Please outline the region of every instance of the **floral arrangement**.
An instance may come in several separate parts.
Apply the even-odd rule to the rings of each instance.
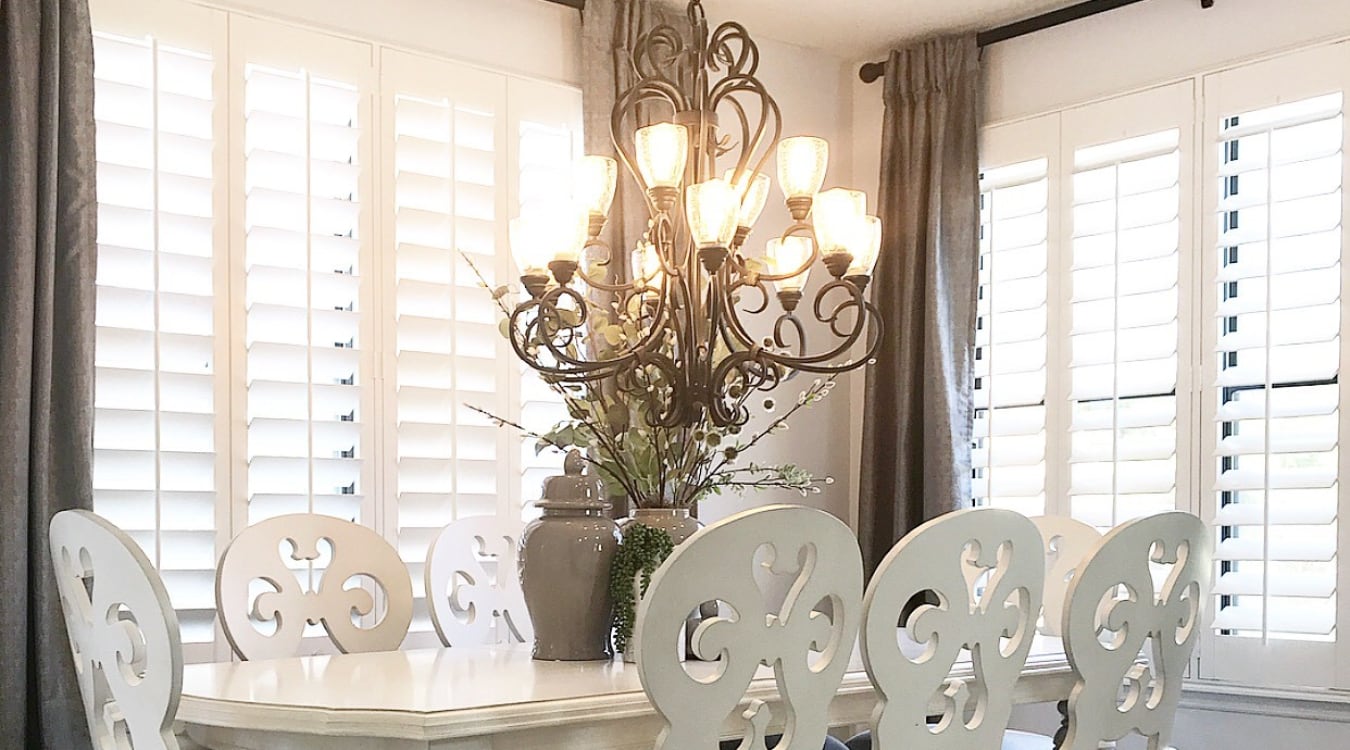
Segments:
[[[835,386],[834,377],[816,379],[800,393],[795,403],[755,432],[739,426],[718,427],[706,417],[692,425],[667,426],[652,417],[662,411],[667,394],[659,372],[638,373],[638,387],[617,387],[614,382],[562,383],[541,374],[546,384],[563,399],[569,416],[542,433],[468,404],[498,425],[511,427],[536,441],[536,453],[551,449],[564,452],[577,448],[602,479],[608,493],[614,497],[626,496],[637,508],[687,508],[707,497],[729,491],[784,489],[804,495],[821,492],[820,485],[832,483],[833,478],[816,479],[811,473],[791,463],[765,464],[745,461],[746,454],[769,435],[787,430],[790,417],[825,398]],[[627,306],[616,302],[593,311],[586,336],[573,345],[590,347],[600,355],[640,336],[642,321],[642,299],[634,297]],[[509,311],[504,300],[512,292],[507,286],[492,287],[468,257],[463,256],[503,313],[501,333],[509,335]],[[763,400],[764,411],[771,414],[778,408],[773,398]],[[671,336],[661,346],[673,347]]]

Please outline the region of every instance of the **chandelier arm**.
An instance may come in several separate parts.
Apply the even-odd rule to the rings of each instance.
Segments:
[[[759,345],[745,328],[734,305],[727,304],[726,308],[727,314],[723,316],[722,323],[728,327],[739,342],[748,349],[755,349]],[[764,307],[767,307],[768,293],[761,286],[760,290],[765,300]],[[730,296],[732,289],[728,287],[723,287],[722,294]]]
[[[657,347],[662,330],[661,324],[665,311],[664,295],[658,298],[652,326],[638,343],[603,360],[581,360],[559,349],[552,336],[545,336],[546,330],[541,327],[540,318],[559,318],[555,300],[565,295],[575,300],[585,309],[583,296],[567,287],[558,287],[539,299],[523,303],[512,313],[510,327],[512,333],[521,332],[510,337],[513,348],[518,356],[534,369],[571,382],[580,382],[610,375],[641,352],[651,352]],[[528,341],[532,331],[539,331],[538,341],[565,367],[546,364],[524,347],[522,339]],[[532,310],[537,310],[535,317],[526,324],[523,331],[517,326],[519,318]],[[563,324],[563,328],[570,330],[578,329],[586,322],[587,314],[581,311],[579,322],[574,325]]]
[[[754,156],[758,153],[758,159],[755,163],[754,172],[762,172],[773,154],[772,147],[761,150],[767,132],[772,124],[773,134],[770,143],[777,143],[782,133],[781,109],[759,80],[746,74],[722,79],[714,87],[710,95],[710,109],[716,111],[723,101],[729,102],[736,112],[741,123],[742,137],[742,146],[735,177],[740,177]],[[755,95],[761,105],[758,120],[753,130],[750,126],[748,113],[736,94],[744,93]],[[747,181],[747,192],[750,185]]]
[[[763,272],[757,272],[757,278],[766,281],[779,281],[795,277],[809,270],[821,257],[819,246],[815,238],[814,229],[810,223],[803,221],[795,221],[781,234],[780,239],[786,239],[792,236],[802,235],[806,236],[811,240],[812,252],[802,265],[794,270],[778,274]]]
[[[728,72],[753,76],[757,72],[759,63],[759,49],[746,28],[740,23],[727,20],[714,29],[709,37],[708,46],[713,63],[712,69],[720,69],[716,64],[719,59],[725,66]],[[732,50],[732,42],[741,42],[739,51]]]
[[[795,314],[788,312],[783,314],[775,321],[774,332],[774,342],[777,347],[784,349],[792,348],[784,335],[784,328],[790,326],[791,331],[796,334],[798,358],[805,356],[806,336],[805,328]]]
[[[629,291],[640,286],[636,279],[620,284],[611,284],[595,279],[587,273],[583,266],[579,265],[574,273],[584,281],[591,288],[600,291],[616,293]],[[592,247],[602,247],[609,256],[608,262],[612,262],[612,251],[609,244],[598,238],[589,238],[584,246],[583,251]]]

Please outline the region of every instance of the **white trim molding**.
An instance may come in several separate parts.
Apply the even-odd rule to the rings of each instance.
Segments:
[[[1183,711],[1203,711],[1343,723],[1350,724],[1350,691],[1337,689],[1281,688],[1259,687],[1238,683],[1207,680],[1190,680],[1185,683],[1179,707]]]

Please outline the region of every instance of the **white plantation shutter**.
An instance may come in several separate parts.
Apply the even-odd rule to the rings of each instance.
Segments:
[[[1212,300],[1206,401],[1212,425],[1206,445],[1207,514],[1215,528],[1217,561],[1211,635],[1213,652],[1205,676],[1300,685],[1346,686],[1344,666],[1350,664],[1338,643],[1338,615],[1346,610],[1337,589],[1345,563],[1339,553],[1341,388],[1342,265],[1345,163],[1344,74],[1288,77],[1293,70],[1345,71],[1350,54],[1340,45],[1214,76],[1207,83],[1207,129],[1214,161],[1206,169],[1214,217],[1207,248]]]
[[[321,33],[174,0],[90,0],[96,37],[99,184],[95,508],[134,536],[161,571],[183,626],[189,661],[229,658],[214,626],[214,574],[218,551],[247,524],[286,512],[322,512],[371,526],[399,545],[420,595],[423,556],[430,536],[455,518],[494,513],[518,519],[552,458],[522,460],[518,436],[465,409],[465,402],[520,420],[523,372],[497,328],[497,307],[457,251],[463,250],[494,284],[518,284],[507,248],[507,223],[525,195],[566,169],[580,125],[579,92],[380,47]],[[323,573],[327,550],[315,565],[293,565],[302,584],[313,585]],[[422,607],[413,630],[431,630]],[[427,631],[409,642],[430,646],[435,638]],[[527,397],[547,406],[550,393]]]
[[[506,77],[387,50],[381,57],[386,124],[392,133],[385,168],[394,189],[385,198],[391,201],[393,257],[385,260],[391,279],[387,287],[387,352],[385,367],[393,384],[389,428],[396,436],[396,471],[392,477],[398,502],[393,516],[400,552],[412,572],[417,602],[413,633],[432,631],[423,593],[423,565],[430,542],[447,523],[470,516],[513,515],[510,462],[513,437],[467,407],[471,405],[513,419],[510,347],[497,330],[501,312],[473,269],[493,283],[506,279],[510,269],[505,252],[507,204]]]
[[[1179,459],[1185,453],[1178,439],[1177,418],[1186,409],[1181,371],[1183,330],[1181,323],[1182,242],[1190,225],[1186,218],[1189,201],[1182,201],[1189,172],[1191,86],[1188,82],[1065,113],[1066,237],[1064,264],[1068,286],[1069,514],[1097,527],[1108,528],[1137,517],[1177,507]]]
[[[973,452],[973,491],[975,504],[1009,508],[1030,515],[1043,514],[1046,504],[1046,415],[1047,371],[1049,182],[1047,157],[983,170],[981,185],[981,244],[975,354],[975,418]]]
[[[364,504],[372,482],[373,422],[372,324],[369,202],[369,107],[364,85],[370,47],[316,35],[302,45],[303,36],[236,19],[236,64],[242,69],[243,117],[244,311],[248,524],[284,513],[315,512],[373,524]],[[299,47],[311,48],[298,65],[289,51]]]
[[[555,86],[513,79],[510,84],[511,130],[514,139],[515,193],[512,209],[517,212],[525,206],[570,195],[572,187],[571,163],[582,155],[580,96],[578,92]],[[536,372],[512,357],[517,373],[521,425],[542,434],[568,415],[561,398],[545,384]],[[550,449],[536,454],[535,440],[527,438],[519,441],[520,461],[516,482],[518,503],[517,510],[531,516],[537,513],[530,504],[539,498],[543,479],[562,472],[562,456]],[[510,279],[518,287],[518,274],[513,265]]]
[[[219,229],[221,169],[215,158],[217,65],[213,39],[221,21],[217,13],[201,10],[180,28],[160,23],[164,36],[130,36],[99,31],[95,36],[98,201],[94,509],[133,536],[161,573],[182,626],[184,640],[193,658],[208,657],[214,633],[213,583],[216,552],[216,519],[226,472],[218,454],[225,441],[217,429],[217,414],[223,410],[227,391],[218,375],[229,370],[219,354],[223,327],[216,292],[225,249]]]

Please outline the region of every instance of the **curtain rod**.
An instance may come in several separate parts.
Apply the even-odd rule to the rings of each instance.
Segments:
[[[977,33],[977,45],[982,48],[1005,41],[1137,3],[1142,0],[1085,0],[1076,4]],[[884,76],[886,60],[863,64],[859,70],[859,77],[865,83],[871,83]],[[1202,8],[1211,8],[1216,0],[1199,0]]]
[[[584,9],[585,0],[544,0],[548,2],[561,5],[579,10]]]

